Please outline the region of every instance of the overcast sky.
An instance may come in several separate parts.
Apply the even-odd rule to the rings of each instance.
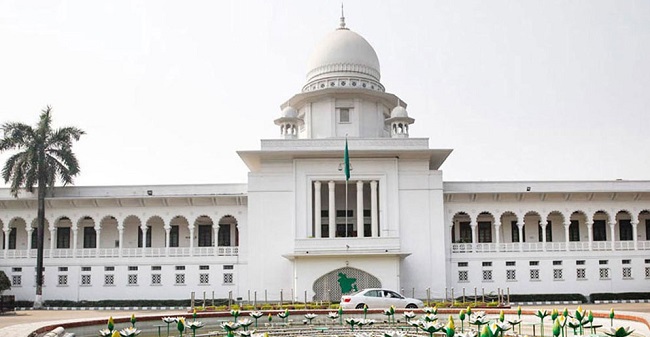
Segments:
[[[79,186],[98,185],[181,184],[246,182],[248,170],[235,151],[259,149],[259,139],[279,138],[279,130],[272,122],[280,113],[279,105],[300,91],[305,81],[307,61],[316,44],[339,24],[340,1],[259,1],[0,1],[0,122],[19,121],[34,125],[42,108],[52,104],[55,126],[75,125],[88,132],[74,147],[83,169],[75,182]],[[384,87],[407,102],[410,116],[417,120],[410,130],[411,137],[427,137],[431,148],[455,149],[442,167],[446,181],[537,180],[650,180],[650,1],[373,1],[345,0],[345,16],[349,28],[365,37],[378,53]],[[2,165],[9,154],[1,154]]]

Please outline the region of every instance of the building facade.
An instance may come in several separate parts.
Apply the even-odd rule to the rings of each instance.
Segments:
[[[428,139],[409,137],[413,120],[399,96],[386,92],[381,80],[379,60],[372,46],[362,37],[346,27],[343,17],[339,26],[320,43],[308,62],[307,80],[301,91],[282,104],[280,116],[273,121],[280,132],[280,139],[262,140],[260,150],[238,152],[250,171],[247,184],[155,186],[77,187],[56,188],[46,200],[44,299],[96,300],[101,299],[162,299],[189,298],[191,292],[222,298],[230,295],[247,300],[338,300],[342,292],[369,287],[388,287],[416,297],[443,298],[448,290],[465,291],[508,289],[511,294],[623,292],[645,291],[650,283],[650,181],[501,182],[444,182],[440,168],[452,150],[430,148]],[[35,289],[36,196],[25,192],[15,199],[7,189],[0,189],[0,225],[4,233],[0,267],[12,281],[11,293],[21,300],[32,300]],[[347,146],[351,160],[351,176],[346,180],[343,153]]]

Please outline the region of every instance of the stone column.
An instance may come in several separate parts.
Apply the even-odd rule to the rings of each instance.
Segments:
[[[171,229],[171,225],[168,224],[164,226],[164,228],[166,237],[165,238],[165,256],[169,256],[170,240]]]
[[[51,259],[54,255],[54,253],[56,238],[56,227],[49,227],[50,235],[50,257]],[[44,239],[43,237],[44,241],[43,245],[45,245],[45,237]]]
[[[378,214],[378,182],[374,180],[370,182],[371,192],[371,229],[372,237],[380,237],[379,231]]]
[[[142,240],[141,253],[142,257],[145,257],[146,253],[146,237],[147,231],[148,229],[146,224],[144,224],[140,226],[140,228],[142,235]]]
[[[523,234],[524,222],[523,217],[517,224],[519,236],[519,251],[522,252],[523,252],[524,249],[523,248],[524,239]]]
[[[616,220],[613,220],[613,222],[609,223],[611,240],[611,250],[614,251],[615,251],[615,232]]]
[[[118,251],[118,256],[121,257],[123,256],[123,247],[124,229],[124,225],[123,223],[119,225],[118,224],[117,230],[118,228],[118,247],[119,253]]]
[[[72,244],[73,256],[78,256],[78,242],[79,228],[77,224],[73,224],[71,228],[72,230]]]
[[[501,223],[499,222],[495,222],[494,225],[495,232],[495,236],[496,252],[500,252],[500,231]]]
[[[593,249],[593,222],[589,221],[585,223],[587,224],[586,225],[588,230],[588,245],[589,251],[592,251]]]
[[[548,223],[547,221],[541,221],[540,224],[542,235],[542,245],[543,251],[546,251],[546,243],[547,241],[546,230]]]
[[[6,258],[8,254],[9,242],[9,237],[11,229],[8,227],[3,227],[4,237],[4,257]]]
[[[364,225],[363,202],[363,181],[357,181],[356,185],[357,191],[357,204],[356,208],[357,216],[357,237],[361,238],[364,237]]]
[[[100,250],[101,232],[101,227],[97,226],[93,229],[95,229],[96,235],[96,240],[95,255],[96,257],[100,257]]]
[[[334,238],[336,233],[336,217],[335,194],[335,185],[334,181],[328,181],[329,204],[328,214],[329,234],[329,238]]]
[[[565,237],[565,249],[566,251],[570,251],[570,229],[570,219],[569,221],[564,223]]]
[[[30,252],[32,248],[32,234],[34,229],[28,223],[26,227],[27,237],[27,256],[30,256]]]
[[[472,251],[476,253],[478,240],[477,223],[475,220],[471,219],[470,221],[470,225],[472,237]]]
[[[638,250],[637,230],[638,222],[637,220],[633,219],[632,218],[631,225],[632,227],[633,243],[634,250]]]
[[[212,228],[212,235],[214,239],[212,243],[213,248],[214,252],[214,255],[217,256],[219,255],[218,240],[219,223],[213,223]],[[169,239],[168,239],[166,245],[167,243],[167,247],[169,247]],[[168,231],[168,237],[169,237],[170,228]]]
[[[190,252],[190,256],[193,256],[194,254],[194,231],[195,227],[193,224],[188,226],[190,239],[190,248],[189,246]]]
[[[313,236],[316,238],[322,238],[321,228],[322,224],[321,209],[322,200],[321,202],[321,181],[315,181],[314,184],[314,229]]]

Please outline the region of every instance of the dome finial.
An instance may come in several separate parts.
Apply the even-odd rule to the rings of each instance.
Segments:
[[[340,25],[339,29],[346,29],[345,19],[344,12],[344,6],[342,1],[341,6],[341,10]]]

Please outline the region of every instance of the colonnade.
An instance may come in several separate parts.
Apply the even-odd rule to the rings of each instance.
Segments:
[[[372,180],[368,182],[370,189],[370,215],[371,237],[379,237],[378,197],[378,181]],[[327,182],[328,196],[328,237],[332,238],[336,237],[336,189],[337,183],[331,180]],[[318,239],[323,237],[321,226],[322,220],[322,208],[321,191],[323,182],[319,181],[314,181],[314,202],[313,206],[314,226],[314,231],[313,236]],[[356,211],[357,237],[360,238],[364,237],[364,195],[363,190],[366,182],[359,180],[356,183]]]

